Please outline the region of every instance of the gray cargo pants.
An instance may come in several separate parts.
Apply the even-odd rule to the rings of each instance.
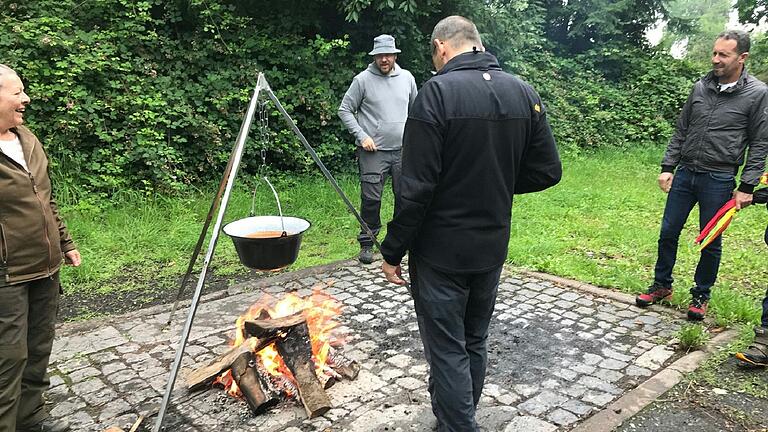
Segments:
[[[358,147],[357,153],[361,184],[361,206],[360,215],[376,237],[382,227],[380,213],[382,192],[388,175],[392,178],[392,186],[395,197],[395,209],[397,205],[397,196],[399,191],[401,167],[401,150],[395,150],[389,151],[381,150],[370,152]],[[361,247],[373,245],[373,241],[362,227],[358,239]]]
[[[459,274],[446,273],[434,268],[413,254],[409,254],[409,270],[412,295],[427,362],[430,367],[429,388],[433,412],[437,418],[438,432],[475,432],[479,430],[475,417],[475,410],[483,389],[487,363],[487,340],[490,322],[495,303],[502,266],[483,273]]]
[[[31,427],[45,419],[48,415],[44,408],[43,393],[49,386],[50,382],[46,373],[52,348],[60,294],[59,272],[50,277],[13,285],[0,285],[0,432],[10,432]]]

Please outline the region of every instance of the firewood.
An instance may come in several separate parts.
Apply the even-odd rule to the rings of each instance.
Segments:
[[[144,419],[144,415],[140,415],[129,431],[130,432],[136,432]]]
[[[346,379],[351,380],[356,379],[360,371],[360,366],[358,362],[350,359],[343,355],[341,351],[331,346],[329,353],[329,362],[332,369],[334,370]]]
[[[255,351],[259,351],[274,341],[278,337],[276,332],[264,332],[261,338],[248,338],[240,345],[232,348],[226,352],[208,362],[206,365],[191,371],[186,374],[185,380],[190,391],[194,391],[204,387],[223,372],[230,368],[233,362],[243,353],[251,351],[251,347],[255,345]]]
[[[303,404],[309,418],[313,418],[321,415],[328,411],[331,407],[330,401],[315,372],[315,366],[312,360],[312,353],[308,327],[305,322],[291,327],[284,338],[277,340],[277,348],[285,363],[293,375],[298,387],[299,397]]]
[[[255,366],[253,353],[248,351],[241,354],[233,363],[231,367],[232,375],[240,390],[253,413],[258,414],[279,402],[278,396],[270,392],[267,383],[263,382]]]
[[[305,317],[300,313],[288,316],[277,318],[264,319],[246,320],[244,322],[245,336],[261,338],[265,334],[272,332],[285,331],[294,326],[306,322]]]

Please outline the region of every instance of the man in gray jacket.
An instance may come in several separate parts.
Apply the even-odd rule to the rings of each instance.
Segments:
[[[697,82],[682,109],[675,132],[663,157],[658,184],[668,195],[661,227],[654,281],[647,293],[639,295],[636,299],[637,306],[644,307],[671,297],[673,280],[672,273],[676,259],[679,236],[692,208],[698,203],[701,229],[729,199],[734,198],[737,210],[751,204],[753,191],[764,171],[768,147],[768,99],[766,85],[747,73],[744,64],[749,54],[750,42],[749,36],[745,31],[734,30],[721,33],[715,41],[712,60],[712,71]],[[691,291],[692,299],[687,313],[690,320],[702,320],[706,314],[711,288],[716,281],[721,257],[721,237],[702,250],[694,277],[695,284]],[[744,167],[737,190],[735,177],[742,163]]]
[[[410,72],[399,67],[396,62],[397,53],[401,52],[395,45],[395,39],[389,35],[380,35],[374,39],[374,48],[369,54],[374,56],[374,61],[362,72],[355,76],[338,109],[338,114],[346,127],[355,136],[357,147],[357,155],[361,184],[361,217],[375,236],[380,231],[381,225],[380,211],[382,192],[387,176],[391,176],[393,190],[396,197],[399,189],[402,138],[409,107],[416,98],[417,90],[414,78]],[[362,228],[358,238],[361,248],[359,259],[362,263],[370,264],[373,260],[373,241]]]

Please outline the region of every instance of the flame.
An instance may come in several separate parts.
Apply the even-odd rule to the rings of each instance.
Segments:
[[[233,346],[238,346],[246,341],[244,324],[245,320],[262,319],[266,317],[277,318],[285,317],[301,312],[306,320],[309,331],[314,363],[318,375],[326,374],[329,353],[331,346],[337,346],[343,343],[343,336],[339,335],[337,329],[340,324],[334,320],[342,312],[342,304],[329,295],[316,288],[311,296],[303,298],[291,293],[276,301],[273,297],[266,295],[248,309],[247,313],[237,318]],[[274,343],[256,353],[257,359],[270,375],[293,379],[291,374],[277,350]],[[216,379],[226,387],[229,393],[233,394],[232,388],[236,388],[235,393],[240,393],[229,371]],[[227,374],[229,378],[223,378]]]

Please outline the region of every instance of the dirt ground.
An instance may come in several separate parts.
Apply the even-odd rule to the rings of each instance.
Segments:
[[[708,432],[734,431],[743,432],[768,432],[768,371],[764,368],[753,368],[745,367],[729,352],[718,355],[639,413],[624,423],[616,432],[630,432],[685,431]]]

